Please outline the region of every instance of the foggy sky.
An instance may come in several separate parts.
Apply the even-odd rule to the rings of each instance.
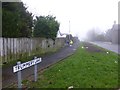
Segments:
[[[41,15],[52,15],[56,16],[56,18],[60,23],[60,31],[63,33],[69,33],[69,20],[70,22],[70,30],[73,35],[76,35],[80,37],[78,38],[83,38],[88,30],[93,29],[91,28],[97,29],[101,31],[104,31],[112,27],[114,20],[118,21],[118,1],[120,0],[22,0],[26,5],[28,7],[28,11],[32,12],[33,14],[38,16]]]

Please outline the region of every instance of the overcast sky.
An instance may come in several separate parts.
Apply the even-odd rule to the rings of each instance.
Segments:
[[[118,1],[120,0],[22,0],[26,5],[28,7],[28,11],[32,12],[33,14],[38,16],[41,15],[52,15],[56,16],[56,18],[60,23],[60,31],[63,33],[69,33],[69,20],[70,22],[70,30],[73,35],[78,35],[80,39],[81,38],[85,37],[86,32],[91,29],[93,28],[97,28],[99,30],[104,31],[112,27],[114,20],[118,21]]]

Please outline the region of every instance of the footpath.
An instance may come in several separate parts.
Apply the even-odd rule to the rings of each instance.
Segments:
[[[77,41],[71,46],[66,46],[62,48],[57,52],[51,55],[46,56],[42,57],[42,62],[38,64],[38,71],[42,70],[49,67],[50,65],[54,64],[67,57],[73,54],[79,46],[79,43],[81,42]],[[7,87],[14,83],[17,83],[17,73],[13,73],[13,67],[11,66],[12,67],[4,68],[2,70],[2,77],[4,77],[4,79],[2,79],[2,88],[9,88]],[[34,73],[34,68],[32,65],[32,67],[22,70],[22,80],[24,80],[30,76],[35,76],[33,75]]]

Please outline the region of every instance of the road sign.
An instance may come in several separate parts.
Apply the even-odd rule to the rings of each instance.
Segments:
[[[35,59],[24,63],[14,66],[13,67],[13,71],[14,73],[24,69],[32,66],[41,62],[41,58],[37,58]]]
[[[41,58],[34,57],[34,59],[32,60],[21,64],[20,60],[19,63],[18,61],[16,66],[13,66],[13,71],[14,73],[17,72],[18,78],[18,88],[22,88],[22,86],[21,81],[22,83],[21,74],[21,70],[25,69],[26,68],[30,67],[34,65],[34,80],[37,81],[37,64],[41,62],[42,61]]]

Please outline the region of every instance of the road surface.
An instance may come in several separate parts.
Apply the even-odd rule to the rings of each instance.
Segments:
[[[114,44],[113,44],[110,42],[89,42],[91,43],[101,47],[107,49],[116,53],[119,53],[120,55],[120,45]]]

